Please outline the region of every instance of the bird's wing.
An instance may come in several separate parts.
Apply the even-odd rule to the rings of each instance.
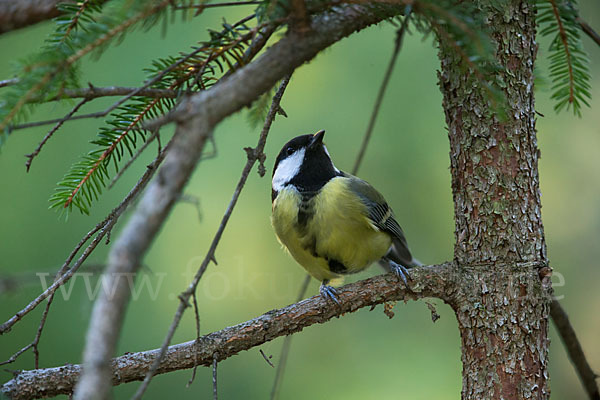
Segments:
[[[375,227],[390,234],[392,238],[393,244],[392,250],[387,256],[393,260],[407,267],[413,266],[413,259],[408,247],[404,233],[395,218],[393,212],[381,194],[367,182],[358,178],[348,174],[344,174],[349,180],[350,189],[357,193],[367,207],[368,218]]]

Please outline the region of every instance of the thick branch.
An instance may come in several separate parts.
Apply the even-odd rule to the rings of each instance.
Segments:
[[[196,361],[198,365],[211,366],[213,355],[218,352],[220,361],[279,337],[296,333],[309,326],[326,322],[332,318],[341,316],[359,309],[387,302],[433,297],[445,299],[452,290],[454,276],[453,263],[416,268],[411,270],[410,291],[391,274],[381,275],[345,286],[338,289],[340,307],[330,302],[325,301],[319,296],[315,296],[284,308],[271,311],[252,320],[203,336],[197,341],[192,341],[170,346],[157,371],[160,374],[194,367]],[[81,365],[67,365],[59,367],[28,371],[24,371],[2,386],[0,392],[12,399],[30,399],[71,393],[81,371]],[[144,379],[148,370],[159,353],[159,349],[123,355],[112,360],[110,371],[113,385]]]
[[[76,2],[72,0],[21,0],[17,1],[13,0],[0,0],[0,34],[24,27],[59,16],[59,11],[56,7],[58,3],[65,2]]]
[[[62,0],[25,0],[21,1],[7,0],[0,0],[0,33],[5,33],[20,28],[25,27],[38,22],[53,18],[59,15],[56,5]]]
[[[273,86],[280,79],[333,43],[354,32],[398,13],[400,9],[396,7],[374,9],[366,6],[344,6],[323,14],[312,21],[311,31],[300,35],[292,32],[268,50],[259,59],[236,72],[226,80],[208,90],[192,96],[172,113],[178,123],[176,134],[158,177],[149,187],[132,217],[111,250],[106,278],[107,287],[115,288],[110,297],[103,292],[95,304],[88,332],[84,354],[84,372],[75,392],[75,399],[103,399],[108,397],[111,372],[109,362],[115,350],[130,293],[127,277],[136,272],[146,252],[182,191],[202,152],[206,139],[211,136],[214,126],[223,119],[250,103]]]

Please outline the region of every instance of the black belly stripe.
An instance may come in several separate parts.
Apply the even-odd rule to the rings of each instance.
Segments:
[[[312,214],[310,210],[304,209],[302,207],[298,209],[297,222],[301,229],[302,228],[306,228],[308,222],[312,216]]]
[[[342,263],[334,259],[328,259],[328,264],[330,271],[339,274],[344,274],[348,273],[348,270],[346,266]]]
[[[301,194],[302,195],[298,210],[297,219],[298,224],[301,229],[305,229],[308,223],[314,214],[313,205],[311,201],[314,196],[315,196],[316,192],[306,192]]]

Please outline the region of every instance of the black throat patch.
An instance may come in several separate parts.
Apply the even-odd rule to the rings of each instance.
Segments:
[[[321,188],[334,177],[343,175],[341,172],[336,170],[331,160],[327,154],[324,147],[321,145],[313,149],[307,148],[303,162],[298,173],[289,183],[295,186],[301,194],[316,195]]]

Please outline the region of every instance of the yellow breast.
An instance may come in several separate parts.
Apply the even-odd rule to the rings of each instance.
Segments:
[[[278,238],[296,260],[300,264],[315,278],[321,280],[338,278],[340,274],[330,270],[330,260],[335,260],[347,268],[343,273],[355,273],[365,268],[385,255],[391,244],[390,236],[376,228],[368,218],[367,207],[347,187],[348,178],[336,177],[329,181],[307,204],[310,214],[305,225],[298,224],[298,214],[301,197],[300,193],[291,187],[281,190],[273,204],[272,223]]]

